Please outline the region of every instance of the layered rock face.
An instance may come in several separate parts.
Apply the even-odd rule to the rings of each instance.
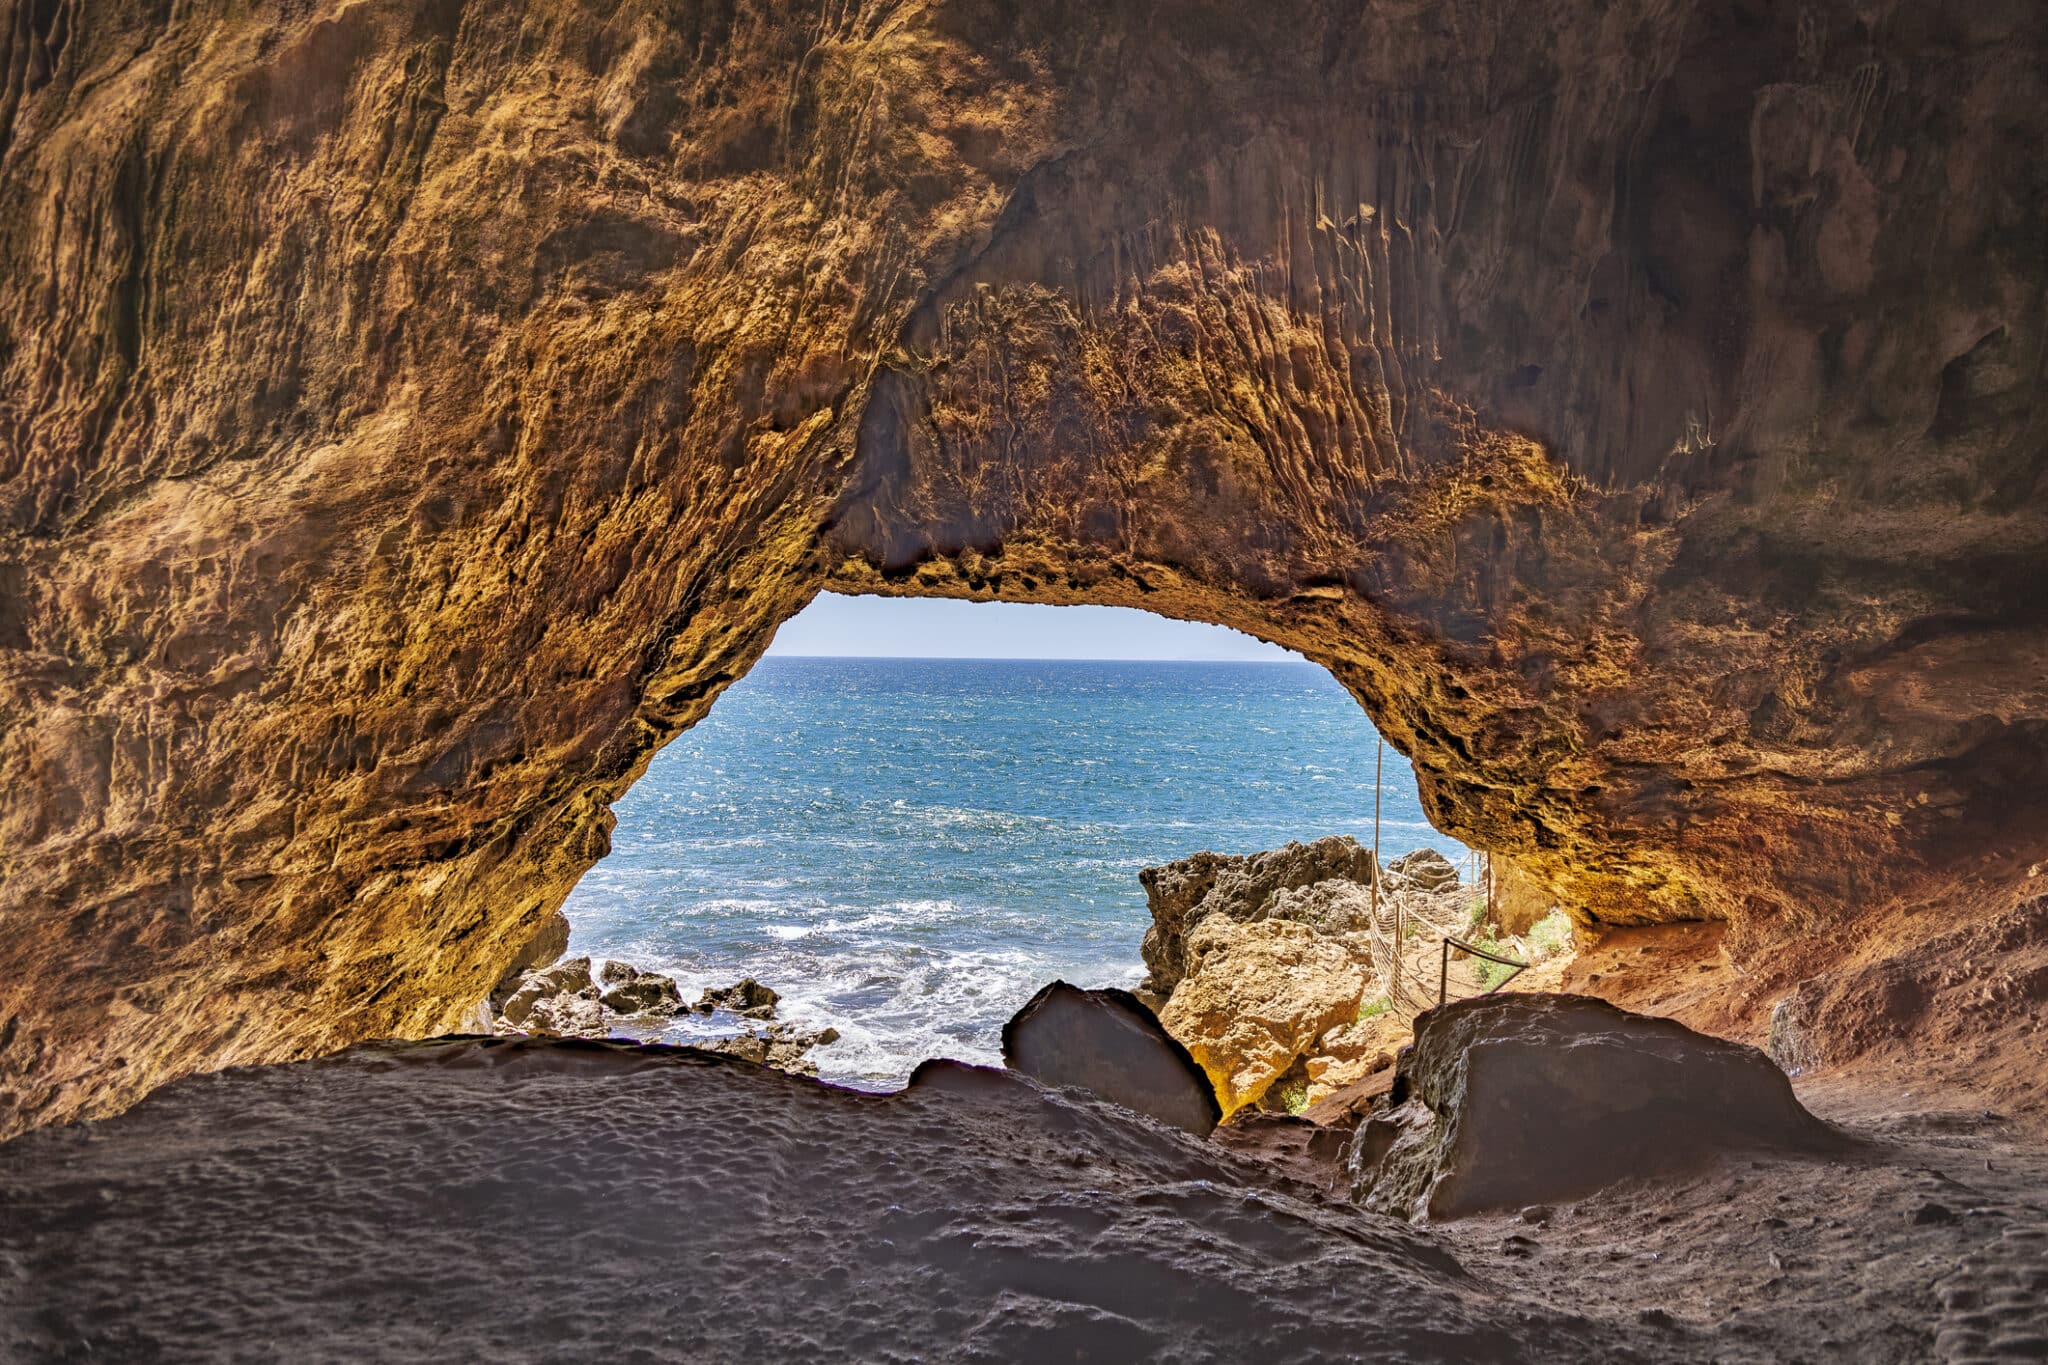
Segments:
[[[1245,628],[1324,662],[1410,757],[1437,825],[1516,859],[1585,920],[1734,916],[1756,936],[2021,866],[2048,845],[2042,456],[2044,13],[2033,0],[1690,6],[1666,0],[1076,4],[312,0],[298,5],[0,2],[0,1129],[111,1107],[180,1072],[446,1028],[492,985],[607,842],[608,805],[819,588],[1126,604]]]

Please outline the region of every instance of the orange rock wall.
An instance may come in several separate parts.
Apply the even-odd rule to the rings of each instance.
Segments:
[[[2048,848],[2048,597],[2043,597],[2044,28],[2034,0],[1697,5],[1667,0],[1004,3],[1000,0],[302,0],[292,3],[0,0],[0,1130],[119,1106],[171,1075],[451,1026],[606,847],[609,804],[820,588],[1127,604],[1246,628],[1326,663],[1414,761],[1430,815],[1449,833],[1513,856],[1590,922],[1725,917],[1751,940],[2019,870]]]

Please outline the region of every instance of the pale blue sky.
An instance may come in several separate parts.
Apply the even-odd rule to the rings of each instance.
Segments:
[[[823,595],[780,628],[769,655],[893,657],[1155,660],[1289,660],[1300,656],[1224,627],[1171,620],[1135,609],[1092,606],[1062,607],[1011,603]]]

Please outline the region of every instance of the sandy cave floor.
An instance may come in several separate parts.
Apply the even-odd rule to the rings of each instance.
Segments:
[[[224,1072],[171,1085],[120,1118],[32,1133],[0,1149],[0,1356],[9,1359],[449,1360],[863,1360],[1907,1361],[2048,1357],[2048,1158],[2039,1142],[1982,1113],[1865,1109],[1851,1125],[1874,1142],[1860,1162],[1733,1161],[1679,1185],[1615,1189],[1532,1221],[1513,1214],[1418,1230],[1352,1209],[1253,1161],[1116,1111],[997,1074],[950,1067],[898,1097],[863,1096],[702,1054],[614,1045],[472,1040],[373,1046],[321,1062]]]

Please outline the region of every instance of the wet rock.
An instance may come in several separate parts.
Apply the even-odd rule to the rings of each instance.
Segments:
[[[1149,974],[1144,989],[1169,997],[1189,969],[1188,944],[1195,927],[1213,915],[1247,923],[1272,917],[1277,895],[1331,881],[1369,888],[1376,877],[1372,854],[1348,836],[1331,836],[1306,844],[1291,842],[1282,848],[1244,856],[1202,852],[1174,863],[1143,869],[1139,874],[1152,920],[1141,949]],[[1336,898],[1333,892],[1315,901],[1288,901],[1290,919],[1328,910]]]
[[[1390,1100],[1394,1107],[1366,1121],[1350,1154],[1354,1196],[1374,1210],[1414,1218],[1440,1218],[1579,1198],[1621,1179],[1679,1175],[1728,1152],[1773,1150],[1812,1153],[1845,1150],[1850,1141],[1803,1109],[1784,1074],[1755,1048],[1704,1036],[1669,1020],[1633,1014],[1592,998],[1558,995],[1511,995],[1457,1001],[1418,1016],[1415,1043],[1402,1054]]]
[[[1049,1086],[1077,1088],[1200,1136],[1210,1133],[1222,1112],[1207,1075],[1186,1049],[1133,994],[1115,989],[1085,990],[1057,980],[1040,991],[1006,1023],[1003,1033],[1004,1065]]]
[[[1395,859],[1387,865],[1390,876],[1397,876],[1406,884],[1427,892],[1438,892],[1456,889],[1460,880],[1456,866],[1441,853],[1433,849],[1424,848]]]
[[[763,1020],[773,1020],[780,998],[779,993],[763,985],[750,976],[727,988],[705,990],[691,1010],[708,1014],[720,1009],[745,1017]]]
[[[602,1003],[617,1013],[639,1015],[674,1015],[683,1005],[674,979],[659,973],[644,971],[622,962],[607,961],[598,973],[598,982],[603,988]]]
[[[1198,924],[1187,944],[1188,967],[1159,1020],[1186,1048],[1211,1079],[1225,1115],[1257,1100],[1327,1031],[1356,1017],[1368,970],[1341,944],[1303,925],[1278,919],[1246,923],[1216,915]]]

